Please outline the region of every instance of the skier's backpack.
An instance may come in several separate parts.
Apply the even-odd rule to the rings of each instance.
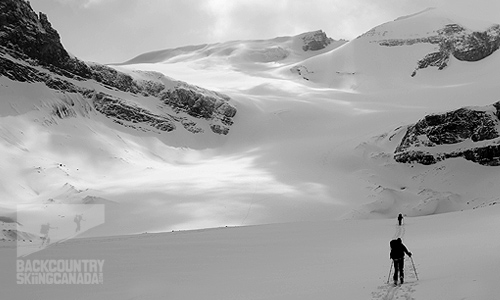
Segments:
[[[391,251],[390,255],[391,259],[394,259],[393,255],[396,250],[399,246],[399,244],[398,240],[391,240],[390,243]]]

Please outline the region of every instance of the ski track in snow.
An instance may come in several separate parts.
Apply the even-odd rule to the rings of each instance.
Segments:
[[[411,296],[415,290],[417,283],[417,279],[410,260],[405,256],[405,265],[404,269],[405,279],[405,283],[402,285],[395,286],[391,283],[382,285],[377,288],[377,291],[372,292],[372,300],[395,300],[399,299],[410,300],[417,300]],[[404,224],[402,226],[396,225],[396,231],[392,239],[403,238],[406,232]],[[393,267],[391,272],[388,277],[392,277],[393,273]]]

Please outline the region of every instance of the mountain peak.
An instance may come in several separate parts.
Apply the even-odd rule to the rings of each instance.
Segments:
[[[20,0],[5,0],[0,3],[0,40],[0,44],[14,52],[15,56],[24,55],[32,59],[36,59],[42,64],[46,65],[50,64],[58,66],[65,64],[70,57],[60,42],[60,37],[57,31],[53,29],[46,15],[42,13],[36,14],[28,1]]]

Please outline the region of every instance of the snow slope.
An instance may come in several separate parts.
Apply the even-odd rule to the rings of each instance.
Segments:
[[[204,230],[69,240],[30,255],[27,259],[36,260],[63,259],[104,259],[103,283],[95,285],[16,285],[15,248],[11,243],[1,241],[0,256],[2,294],[9,299],[196,299],[341,299],[439,299],[444,300],[465,299],[484,300],[495,299],[500,293],[498,268],[500,240],[495,237],[499,222],[500,205],[485,208],[423,217],[405,218],[403,227],[396,226],[396,219],[313,222],[303,222],[245,227],[208,229]],[[405,262],[406,283],[396,288],[386,284],[390,269],[389,240],[400,237],[412,253],[418,276],[418,281],[408,257]]]

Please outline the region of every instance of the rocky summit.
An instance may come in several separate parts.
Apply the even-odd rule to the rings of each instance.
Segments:
[[[395,151],[394,157],[397,162],[406,163],[415,162],[427,165],[449,158],[460,157],[484,165],[496,166],[500,165],[500,102],[497,102],[488,107],[470,108],[461,108],[457,110],[440,114],[427,115],[415,124],[408,126],[406,133]]]
[[[231,99],[227,96],[165,77],[157,73],[140,74],[140,79],[102,64],[84,62],[69,54],[61,43],[59,34],[52,26],[46,15],[42,13],[36,14],[31,7],[29,1],[19,0],[1,0],[0,5],[0,75],[19,82],[42,83],[51,89],[64,93],[77,93],[83,96],[90,105],[84,105],[86,110],[93,109],[120,124],[132,123],[145,125],[153,130],[168,132],[176,129],[175,124],[179,124],[191,133],[199,133],[203,131],[197,124],[198,120],[206,120],[209,124],[211,131],[217,134],[226,135],[233,123],[232,119],[236,114],[236,108],[230,103]],[[156,98],[159,106],[166,105],[171,109],[161,115],[150,111],[146,108],[128,104],[126,98],[139,96]],[[62,101],[51,110],[60,118],[74,115],[73,108]],[[115,91],[125,92],[117,96]]]

